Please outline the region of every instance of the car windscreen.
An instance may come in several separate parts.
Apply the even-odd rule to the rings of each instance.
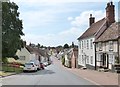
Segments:
[[[33,63],[25,63],[25,65],[33,65]]]

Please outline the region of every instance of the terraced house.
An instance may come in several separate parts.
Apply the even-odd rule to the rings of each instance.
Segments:
[[[115,70],[114,65],[118,63],[119,63],[119,52],[118,54],[119,50],[119,46],[120,46],[118,41],[119,37],[118,30],[120,26],[120,23],[114,22],[116,23],[112,23],[98,38],[97,37],[95,41],[96,47],[96,63],[97,69],[103,68],[104,69],[109,69],[109,70],[114,72]]]
[[[103,44],[111,50],[112,50],[112,47],[110,47],[111,46],[114,44],[115,50],[114,50],[116,55],[118,52],[117,48],[118,48],[117,42],[115,41],[116,42],[111,41],[112,40],[116,40],[118,37],[118,32],[117,34],[118,26],[116,22],[115,24],[115,9],[114,11],[115,5],[114,7],[113,2],[109,2],[108,4],[107,2],[106,13],[106,17],[105,17],[102,19],[96,22],[95,21],[95,17],[92,17],[92,14],[90,14],[89,22],[90,26],[78,39],[79,46],[78,53],[78,66],[81,67],[85,67],[91,69],[97,69],[98,65],[100,67],[101,65],[100,64],[102,60],[102,65],[107,67],[108,68],[110,68],[110,66],[108,67],[108,61],[109,61],[107,57],[102,59],[100,54],[96,54],[98,53],[98,47],[100,52],[101,49],[103,52],[102,47],[103,49],[102,45],[102,44],[103,43],[98,43],[100,38],[103,38],[101,39],[105,40],[105,37],[102,37],[102,36],[113,37],[110,41],[107,40],[108,42],[105,44]],[[104,55],[101,56],[108,56],[108,55],[102,54]],[[110,58],[111,57],[113,56],[112,55],[109,55]],[[113,58],[110,59],[113,64],[112,59]],[[107,45],[109,44],[111,45],[109,46]],[[110,31],[112,33],[110,34]],[[106,35],[105,32],[107,33]],[[98,62],[99,59],[99,64]],[[106,32],[109,32],[109,33],[108,33]],[[102,40],[100,41],[102,42]],[[104,49],[106,49],[105,47]],[[115,32],[112,32],[113,31]],[[112,34],[112,36],[111,35]]]

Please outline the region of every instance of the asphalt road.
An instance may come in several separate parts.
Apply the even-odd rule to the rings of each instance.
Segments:
[[[36,72],[22,73],[18,75],[14,75],[2,78],[2,84],[5,85],[94,85],[94,84],[88,81],[83,78],[79,77],[78,76],[74,74],[59,66],[59,65],[55,63],[53,64],[52,64],[46,67],[45,70],[41,70]]]

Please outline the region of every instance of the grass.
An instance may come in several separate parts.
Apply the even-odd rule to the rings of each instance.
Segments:
[[[13,73],[8,72],[0,71],[0,76],[7,76],[13,74]]]
[[[8,66],[7,64],[3,64],[2,67],[2,71],[6,72],[10,72],[19,73],[23,72],[23,68],[16,67]]]

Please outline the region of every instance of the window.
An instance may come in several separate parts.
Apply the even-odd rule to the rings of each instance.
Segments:
[[[91,64],[93,64],[93,56],[91,56]]]
[[[84,65],[84,56],[82,54],[82,62]]]
[[[87,49],[89,49],[89,40],[87,40]]]
[[[110,41],[109,44],[109,51],[113,51],[113,41]]]
[[[87,57],[87,62],[89,65],[89,56],[85,56]]]
[[[114,64],[115,59],[113,54],[109,54],[109,63]]]
[[[81,50],[81,41],[79,41],[79,46]]]
[[[83,48],[83,40],[82,42],[82,50]]]
[[[98,43],[99,49],[99,51],[102,51],[102,43],[100,43],[102,42]]]
[[[84,48],[86,48],[86,40],[84,40]]]
[[[20,56],[20,58],[19,56],[20,60],[25,60],[25,56]]]
[[[90,46],[92,50],[93,48],[93,42],[91,38],[90,42]]]
[[[100,61],[100,54],[97,54],[97,61]]]

